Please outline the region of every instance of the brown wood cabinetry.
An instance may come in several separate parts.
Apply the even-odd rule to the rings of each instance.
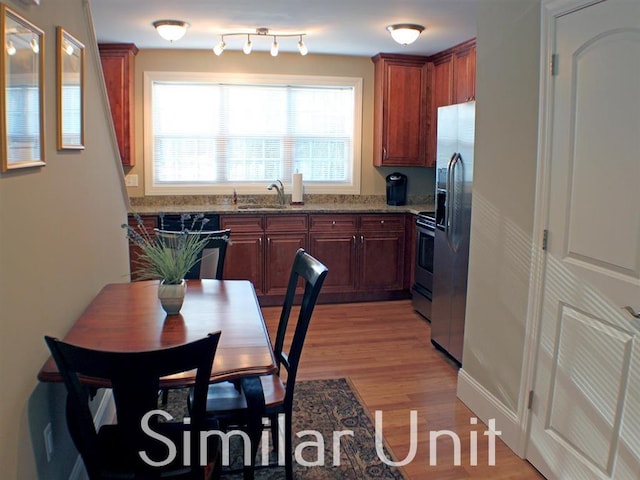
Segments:
[[[475,99],[475,62],[476,54],[475,40],[470,43],[468,42],[454,49],[453,58],[454,86],[453,90],[454,94],[454,103],[463,103]]]
[[[341,213],[297,214],[269,214],[220,214],[220,228],[231,229],[231,243],[228,248],[225,261],[224,278],[251,280],[263,306],[281,304],[285,294],[295,252],[300,248],[304,248],[330,268],[324,284],[320,302],[330,302],[395,299],[408,297],[412,261],[413,215],[404,213],[358,214]],[[152,234],[158,224],[156,215],[141,216],[147,231]],[[131,271],[135,271],[135,262],[140,252],[136,245],[130,244],[130,259]],[[136,227],[136,219],[129,216],[129,225]],[[132,280],[138,280],[133,273]]]
[[[139,277],[135,272],[138,267],[137,264],[138,259],[141,253],[141,249],[129,240],[129,258],[131,277],[131,281],[136,281],[141,279]],[[158,227],[157,215],[145,215],[140,217],[141,219],[144,230],[153,238],[155,237],[154,233],[154,229]],[[135,229],[138,230],[138,222],[134,216],[128,216],[128,224]]]
[[[357,292],[366,294],[383,291],[399,291],[405,289],[405,214],[367,214],[357,215],[319,214],[310,216],[309,252],[328,266],[329,271],[322,291],[338,293]]]
[[[220,219],[221,228],[231,228],[231,244],[228,248],[223,275],[225,279],[250,279],[259,295],[285,295],[293,258],[298,248],[306,248],[307,240],[307,215],[222,215]]]
[[[221,229],[231,229],[231,243],[227,249],[223,274],[224,279],[248,279],[253,283],[257,294],[261,296],[264,292],[264,216],[260,215],[221,215],[220,220]]]
[[[425,166],[427,162],[427,144],[426,137],[428,117],[429,87],[429,71],[431,67],[427,57],[407,55],[379,54],[372,58],[375,65],[374,106],[374,157],[373,162],[375,166]]]
[[[99,49],[106,88],[109,100],[110,108],[123,166],[131,166],[135,165],[134,133],[134,58],[138,51],[137,47],[130,43],[110,43],[108,44],[99,44]]]
[[[309,252],[326,265],[329,270],[323,285],[323,293],[340,293],[355,291],[357,283],[357,259],[356,248],[358,219],[357,215],[335,214],[314,214],[309,216]]]
[[[427,135],[427,165],[433,167],[436,163],[437,115],[438,107],[475,100],[475,76],[476,66],[475,55],[476,49],[475,38],[463,43],[430,57],[433,66],[431,80],[431,101],[429,105],[429,127]]]
[[[308,219],[307,215],[274,215],[266,217],[266,237],[264,294],[269,295],[284,295],[287,288],[292,264],[296,251],[300,248],[307,248],[307,243]],[[302,294],[302,287],[298,286],[298,291]]]

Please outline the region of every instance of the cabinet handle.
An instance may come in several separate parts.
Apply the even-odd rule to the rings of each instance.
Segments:
[[[364,237],[362,234],[360,237],[360,241],[363,246],[364,243]]]
[[[387,158],[387,152],[386,147],[383,147],[383,160],[386,160]]]
[[[262,244],[262,237],[259,237],[258,240],[259,245],[261,248]]]
[[[270,247],[271,243],[271,238],[269,237],[267,237],[267,246]]]
[[[332,221],[332,225],[335,226],[336,225],[336,221],[334,221],[336,220]]]
[[[380,222],[383,226],[385,222],[384,221],[384,220],[380,220]]]
[[[354,235],[353,234],[352,239],[354,245],[355,247],[356,241],[356,236]]]

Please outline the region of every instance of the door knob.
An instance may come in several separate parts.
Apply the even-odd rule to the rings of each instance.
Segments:
[[[624,306],[626,307],[622,307],[626,310],[634,317],[638,319],[640,319],[640,313],[635,311],[632,306]]]

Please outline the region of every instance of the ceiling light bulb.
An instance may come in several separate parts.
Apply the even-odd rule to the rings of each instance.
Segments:
[[[180,39],[184,36],[189,25],[187,22],[176,20],[160,20],[152,22],[152,24],[162,38],[171,42],[176,41]]]
[[[272,45],[271,44],[270,55],[274,57],[278,55],[278,45],[276,37],[274,35],[273,39],[274,38]]]
[[[6,45],[6,51],[9,56],[11,56],[15,55],[17,51],[15,46],[13,42],[12,41],[8,41]]]
[[[252,43],[248,34],[247,36],[247,40],[244,45],[243,50],[244,53],[248,55],[249,54],[251,53],[252,47]]]
[[[64,48],[65,53],[70,56],[73,55],[74,51],[73,45],[70,43],[65,41]]]
[[[32,38],[30,42],[30,47],[35,54],[39,53],[40,49],[38,41],[34,38]]]
[[[413,43],[418,37],[425,27],[421,25],[413,24],[396,24],[394,25],[390,25],[386,28],[390,33],[393,39],[398,43],[402,45],[407,45]]]
[[[215,54],[215,55],[220,56],[224,50],[226,46],[225,41],[224,43],[223,37],[220,42],[214,46],[213,50]]]
[[[298,47],[300,54],[304,56],[307,55],[308,51],[308,49],[306,45],[304,43],[302,39],[302,36],[300,36],[300,39],[298,43]]]

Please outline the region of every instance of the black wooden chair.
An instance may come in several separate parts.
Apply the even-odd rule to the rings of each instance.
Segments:
[[[328,271],[323,264],[300,248],[295,255],[275,340],[274,352],[279,372],[273,375],[259,377],[249,388],[254,388],[257,382],[260,398],[256,399],[256,392],[245,391],[250,382],[241,382],[241,389],[228,382],[224,382],[210,385],[207,402],[207,415],[219,420],[222,429],[231,427],[257,425],[261,428],[261,417],[266,415],[270,420],[273,448],[278,449],[278,415],[284,414],[285,425],[284,438],[285,470],[287,480],[291,480],[293,476],[292,431],[292,409],[296,376],[307,331],[317,299]],[[304,285],[304,291],[297,320],[293,327],[293,336],[289,348],[285,349],[285,338],[289,325],[289,321],[297,287],[301,278]],[[257,439],[254,431],[251,458],[254,463],[257,450]]]
[[[187,279],[222,279],[227,247],[230,241],[231,229],[208,231],[198,231],[188,232],[189,235],[196,235],[209,238],[204,248],[198,255],[198,261],[189,271],[185,277]],[[156,229],[155,233],[158,238],[169,246],[176,245],[179,237],[183,232]]]
[[[74,443],[81,455],[91,480],[121,479],[180,479],[201,480],[205,478],[205,467],[200,466],[200,432],[217,429],[217,425],[205,416],[207,390],[213,361],[221,333],[217,332],[187,344],[160,350],[135,352],[113,352],[92,350],[69,344],[46,335],[45,339],[64,381],[68,393],[66,406],[67,424]],[[142,429],[141,423],[148,413],[158,408],[158,387],[160,377],[196,369],[196,380],[190,403],[190,426],[182,422],[160,421],[157,414],[149,415],[148,426],[152,435]],[[96,431],[89,407],[89,388],[80,380],[89,377],[109,380],[113,390],[118,424],[106,424]],[[213,434],[207,444],[209,479],[219,475],[219,442]],[[186,465],[183,457],[184,431],[190,431],[190,466]],[[138,452],[145,452],[149,460],[156,462],[168,462],[165,466],[151,466]],[[176,448],[176,454],[171,462],[167,441],[172,441]],[[165,437],[161,442],[158,435]]]

